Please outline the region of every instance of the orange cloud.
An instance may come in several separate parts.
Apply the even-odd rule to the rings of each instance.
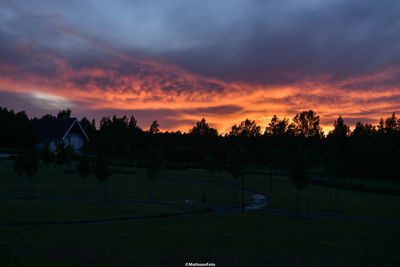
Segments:
[[[44,102],[48,101],[49,108],[79,105],[88,110],[122,110],[128,113],[134,110],[160,111],[160,121],[162,126],[164,120],[172,120],[175,124],[163,130],[188,130],[203,116],[222,133],[229,131],[231,126],[247,118],[256,120],[262,127],[266,126],[273,115],[290,118],[302,110],[313,109],[321,117],[324,128],[329,130],[334,120],[341,114],[351,126],[358,120],[376,121],[381,117],[400,110],[400,89],[398,80],[400,69],[390,69],[377,73],[352,77],[337,81],[328,76],[315,77],[291,84],[267,85],[242,82],[229,82],[197,75],[175,66],[160,62],[132,58],[116,51],[112,51],[114,56],[111,61],[98,66],[73,67],[61,57],[47,53],[40,55],[41,60],[31,62],[31,69],[27,70],[23,66],[0,63],[0,90],[28,94],[35,98],[41,97]],[[52,67],[52,75],[30,70],[41,67],[44,60],[48,60]],[[168,114],[162,114],[162,110],[175,111]],[[25,54],[30,51],[19,47]]]

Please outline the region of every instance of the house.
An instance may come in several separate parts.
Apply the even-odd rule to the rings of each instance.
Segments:
[[[69,118],[65,119],[42,119],[35,121],[33,126],[35,139],[35,145],[37,150],[42,150],[47,144],[50,151],[55,152],[58,144],[63,142],[67,146],[71,146],[75,153],[80,153],[80,150],[85,142],[89,141],[89,139],[79,122],[76,118]]]

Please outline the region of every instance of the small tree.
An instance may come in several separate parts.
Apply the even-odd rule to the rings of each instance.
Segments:
[[[90,173],[90,163],[85,154],[80,160],[77,166],[77,168],[78,172],[82,179],[82,195],[84,195],[85,191],[85,185],[84,180],[85,182],[87,177]]]
[[[242,177],[242,212],[244,212],[244,173],[242,168],[247,159],[247,152],[242,147],[238,146],[233,149],[230,155],[228,163],[229,165],[229,171],[235,181],[235,185],[234,186],[235,193],[234,197],[236,202],[237,196],[237,180]]]
[[[214,174],[216,170],[216,160],[214,156],[210,154],[206,157],[204,164],[205,166],[205,168],[211,179],[215,181],[215,179],[213,179]]]
[[[197,122],[195,126],[189,131],[190,134],[200,136],[218,136],[218,134],[217,130],[209,126],[205,119],[203,117],[202,120]]]
[[[56,163],[60,165],[66,164],[65,163],[67,159],[67,153],[66,149],[65,144],[64,142],[61,142],[57,144],[56,149]]]
[[[151,125],[149,131],[151,134],[155,134],[159,132],[159,128],[158,127],[160,126],[157,120],[154,120]]]
[[[25,171],[24,167],[25,163],[24,159],[25,160],[22,156],[19,156],[15,158],[13,164],[13,168],[18,178],[19,176],[21,179],[25,172]],[[18,192],[18,180],[17,183],[16,189]],[[21,186],[22,184],[22,179],[21,181]]]
[[[307,173],[307,166],[305,161],[303,157],[299,155],[295,155],[294,161],[291,167],[290,172],[289,179],[292,185],[297,189],[298,193],[299,194],[296,196],[296,216],[298,212],[298,207],[302,208],[301,207],[301,190],[305,188],[309,183],[309,179]],[[297,200],[298,198],[299,200],[298,202]]]
[[[57,164],[61,165],[66,164],[69,166],[72,158],[73,158],[74,152],[73,148],[70,146],[66,146],[64,142],[59,142],[61,143],[57,144],[56,151],[56,160]]]
[[[164,159],[163,156],[162,151],[158,150],[157,149],[153,147],[149,147],[148,153],[148,157],[146,163],[146,169],[147,177],[151,180],[152,190],[151,188],[152,193],[152,197],[154,200],[154,185],[155,181],[159,176],[161,172],[163,164]]]
[[[67,146],[65,149],[65,164],[66,162],[67,166],[70,166],[71,161],[73,158],[74,154],[74,150],[72,146]]]
[[[48,165],[53,161],[54,156],[50,149],[49,143],[46,143],[41,151],[41,157],[43,161],[43,164],[47,166]]]
[[[33,196],[35,195],[34,188],[34,182],[33,178],[36,174],[38,172],[39,164],[39,163],[34,153],[31,153],[29,156],[28,155],[24,161],[24,171],[27,177],[31,180],[32,184],[32,190]]]
[[[272,187],[273,177],[274,173],[276,176],[278,173],[278,165],[277,163],[273,163],[269,165],[269,172],[267,173],[267,177],[269,181],[269,186],[268,185],[268,181],[266,187],[268,192],[272,194]],[[269,188],[269,191],[268,189]]]
[[[105,181],[111,174],[109,171],[107,162],[103,156],[101,156],[97,159],[95,168],[94,173],[97,178],[103,185],[103,189],[104,203],[106,203],[106,185]]]

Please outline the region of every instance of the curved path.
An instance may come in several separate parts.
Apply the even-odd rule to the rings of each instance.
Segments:
[[[379,222],[400,223],[400,219],[390,219],[350,216],[329,214],[307,213],[298,213],[297,216],[295,212],[276,209],[261,209],[267,205],[268,200],[266,196],[257,192],[247,189],[244,190],[251,196],[251,200],[245,208],[248,211],[254,211],[261,214],[276,214],[290,216],[294,216],[298,218],[339,219],[341,220]],[[32,222],[10,223],[1,223],[0,226],[34,225],[48,225],[83,224],[118,222],[151,219],[170,217],[187,216],[207,213],[218,212],[241,211],[241,208],[216,206],[206,206],[199,204],[190,203],[190,207],[209,208],[209,210],[196,211],[150,216],[126,217],[119,218],[99,219],[93,220],[71,221],[45,222]],[[158,201],[123,200],[122,200],[106,200],[110,203],[133,204],[161,205],[186,207],[189,205],[185,203]],[[36,198],[45,199],[74,200],[101,202],[103,202],[103,198],[93,198],[75,197],[61,196],[39,195],[35,195]],[[0,192],[1,195],[14,196],[24,196],[24,193]],[[213,183],[193,180],[185,180],[184,183],[205,184],[211,184]],[[220,185],[218,186],[229,188],[236,188],[229,185]]]
[[[83,224],[104,223],[115,222],[130,221],[161,218],[170,217],[185,216],[215,212],[221,212],[241,210],[241,208],[214,206],[206,206],[199,204],[190,203],[190,207],[209,208],[209,210],[177,213],[170,214],[149,216],[127,217],[88,220],[74,221],[39,222],[30,222],[8,223],[0,223],[0,226],[18,226],[41,225],[55,225],[78,224]],[[107,203],[134,204],[160,205],[173,206],[188,206],[188,204],[184,203],[160,201],[150,201],[128,200],[107,200]],[[245,191],[250,194],[252,199],[245,208],[247,210],[255,210],[263,208],[267,204],[267,200],[266,196],[247,189]],[[67,196],[39,195],[41,194],[35,196],[35,198],[44,199],[73,200],[100,202],[104,202],[104,199],[98,198],[73,197]],[[14,197],[25,196],[25,193],[9,192],[0,192],[1,195],[14,196]],[[212,183],[191,180],[184,182],[203,184],[210,184]],[[219,186],[233,188],[235,187],[224,185]]]
[[[256,210],[261,209],[267,205],[268,200],[267,196],[264,195],[255,191],[248,189],[245,188],[245,192],[251,196],[251,200],[250,201],[245,208],[245,210]],[[199,184],[216,185],[214,183],[205,181],[191,180],[186,179],[179,182],[188,183]],[[243,208],[239,207],[240,208],[232,207],[220,207],[215,206],[211,207],[213,208],[217,211],[225,211],[240,210]],[[224,184],[216,184],[217,185],[221,187],[229,188],[231,189],[235,189],[235,186],[228,185]],[[237,187],[236,188],[240,190],[243,188]]]

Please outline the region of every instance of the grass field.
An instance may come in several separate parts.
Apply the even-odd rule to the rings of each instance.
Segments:
[[[395,196],[369,193],[338,189],[314,185],[310,185],[302,191],[302,206],[304,211],[318,213],[332,213],[350,216],[372,217],[376,217],[388,219],[400,219],[400,212],[396,212],[400,207],[400,196]],[[290,183],[287,177],[272,175],[250,174],[245,174],[246,188],[262,193],[268,196],[269,202],[266,209],[274,208],[272,209],[294,210],[297,191]],[[172,176],[181,178],[190,176],[193,179],[205,181],[210,180],[209,176],[203,173],[189,173],[185,171],[165,171]],[[227,173],[223,172],[216,173],[213,179],[222,184],[232,184],[233,180]],[[380,181],[382,186],[390,186],[392,182],[385,183]],[[271,192],[270,180],[272,178],[272,190]]]
[[[181,206],[167,206],[157,205],[135,204],[113,203],[94,202],[74,200],[31,199],[4,196],[0,196],[0,201],[0,215],[0,223],[5,224],[13,223],[38,222],[51,222],[80,221],[95,220],[113,218],[119,218],[162,215],[171,214],[177,214],[187,212],[201,211],[201,208],[193,208]]]
[[[203,200],[203,194],[205,194],[206,205],[230,206],[239,205],[241,194],[232,189],[228,189],[214,184],[200,184],[188,183],[188,174],[179,172],[164,171],[159,179],[156,180],[154,184],[146,177],[146,173],[144,169],[116,169],[117,173],[112,174],[106,181],[108,188],[108,196],[110,199],[167,201],[183,204],[187,200],[195,204],[201,204]],[[32,192],[37,194],[48,195],[81,197],[94,198],[103,198],[103,185],[92,174],[83,180],[75,170],[73,166],[68,167],[62,166],[52,165],[46,168],[42,167],[36,176],[31,181],[24,177],[18,177],[12,169],[12,162],[3,160],[0,165],[0,191],[5,192],[24,192],[26,186],[35,188]],[[246,193],[246,203],[250,198]]]
[[[45,265],[116,266],[120,265],[139,266],[184,266],[184,262],[214,262],[220,266],[397,266],[400,261],[398,253],[398,244],[400,237],[400,223],[310,218],[249,212],[244,215],[237,212],[214,213],[133,221],[89,224],[63,225],[0,226],[0,265]],[[65,200],[29,199],[1,195],[0,200],[0,222],[81,220],[90,219],[165,214],[199,210],[184,206],[161,206]],[[201,172],[165,170],[156,185],[155,194],[156,200],[180,203],[187,199],[197,203],[201,203],[201,193],[206,192],[207,202],[216,205],[231,205],[235,202],[233,189],[219,185],[233,185],[233,179],[223,171],[211,176]],[[400,197],[373,194],[341,190],[337,190],[341,200],[339,214],[354,216],[393,219],[399,219]],[[295,191],[285,177],[254,174],[246,174],[246,187],[270,196],[267,209],[293,210]],[[35,193],[68,196],[82,196],[82,179],[69,168],[53,167],[42,171],[35,178]],[[109,181],[110,199],[152,199],[148,181],[142,169],[125,169],[111,176]],[[310,186],[303,191],[304,202],[311,212],[330,213],[330,194],[334,189],[317,186]],[[0,165],[0,192],[12,191],[23,185],[10,168],[11,162],[3,161]],[[97,180],[92,176],[87,179],[86,196],[102,199],[102,191]],[[188,182],[193,180],[212,182],[212,184],[195,184]],[[272,193],[268,186],[272,177]]]
[[[293,266],[378,266],[396,266],[399,260],[398,252],[399,224],[385,223],[374,223],[319,219],[309,219],[272,215],[250,214],[244,215],[228,213],[229,214],[210,214],[132,222],[78,225],[0,227],[0,233],[2,237],[0,242],[3,265],[11,263],[49,265],[90,265],[111,266],[119,265],[142,266],[184,266],[184,262],[216,262],[218,266]]]

